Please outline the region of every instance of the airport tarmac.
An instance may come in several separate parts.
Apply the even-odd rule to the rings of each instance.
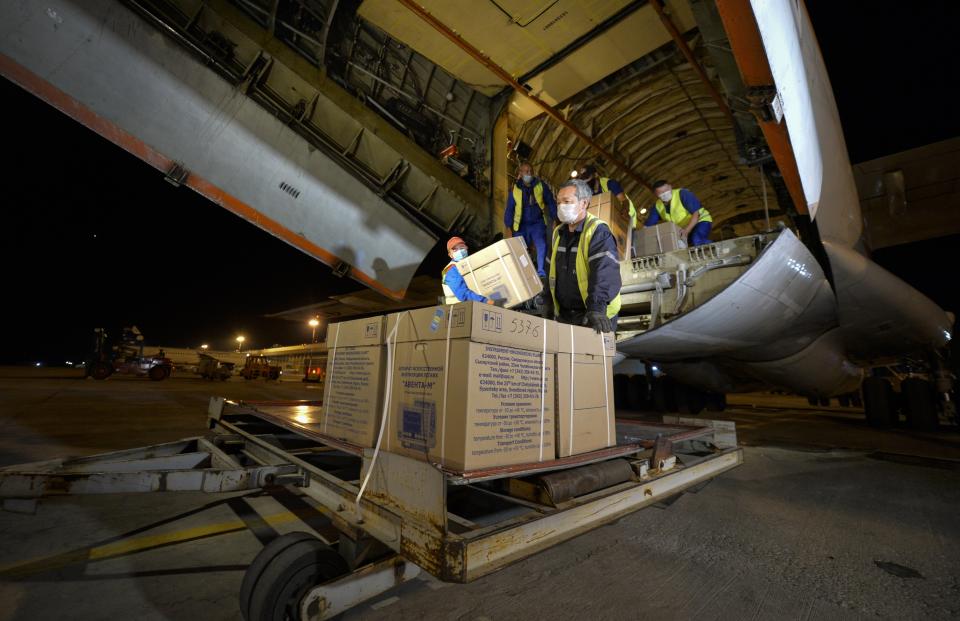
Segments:
[[[866,428],[861,411],[840,408],[812,409],[803,400],[774,394],[732,397],[723,418],[736,421],[745,453],[745,464],[697,490],[578,537],[469,585],[448,585],[424,576],[348,612],[345,619],[630,619],[639,617],[729,619],[917,617],[944,619],[960,616],[960,520],[960,433],[923,434]],[[324,521],[297,497],[274,497],[258,492],[222,495],[168,494],[52,498],[42,501],[34,515],[0,513],[0,619],[238,619],[237,591],[245,568],[270,536],[296,530],[324,529]],[[316,385],[239,380],[215,383],[181,375],[160,383],[118,376],[99,383],[69,369],[0,368],[0,465],[100,452],[168,441],[203,433],[207,400],[212,393],[235,399],[313,399],[319,394]]]

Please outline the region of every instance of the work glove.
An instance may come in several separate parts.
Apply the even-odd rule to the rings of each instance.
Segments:
[[[501,308],[504,307],[506,299],[492,299],[488,298],[486,302],[489,305],[494,305]]]
[[[598,333],[613,332],[612,323],[605,313],[596,311],[588,311],[585,315],[585,324],[593,328]]]
[[[539,308],[542,319],[554,320],[554,309],[552,296],[547,294],[541,294],[539,297]]]

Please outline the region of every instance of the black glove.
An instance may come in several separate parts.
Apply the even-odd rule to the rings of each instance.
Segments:
[[[585,315],[585,324],[593,328],[598,333],[613,332],[612,323],[605,313],[596,311],[588,311]]]
[[[552,296],[548,294],[542,294],[537,297],[541,297],[539,308],[542,319],[554,320],[554,309]]]

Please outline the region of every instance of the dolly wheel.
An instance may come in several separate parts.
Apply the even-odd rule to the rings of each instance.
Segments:
[[[246,621],[284,621],[288,619],[299,619],[299,605],[305,594],[313,587],[345,575],[349,570],[346,561],[334,550],[311,534],[296,531],[279,537],[266,546],[258,555],[248,569],[242,582],[240,596],[241,611]]]

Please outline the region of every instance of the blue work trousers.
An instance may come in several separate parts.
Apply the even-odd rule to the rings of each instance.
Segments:
[[[545,265],[545,259],[547,251],[547,236],[546,225],[542,221],[538,223],[522,223],[518,231],[514,232],[514,236],[522,236],[528,247],[534,246],[536,251],[536,261],[538,274],[542,278],[546,278]]]
[[[688,242],[689,246],[697,246],[711,243],[709,237],[712,226],[712,222],[698,222],[694,227],[690,233]]]

